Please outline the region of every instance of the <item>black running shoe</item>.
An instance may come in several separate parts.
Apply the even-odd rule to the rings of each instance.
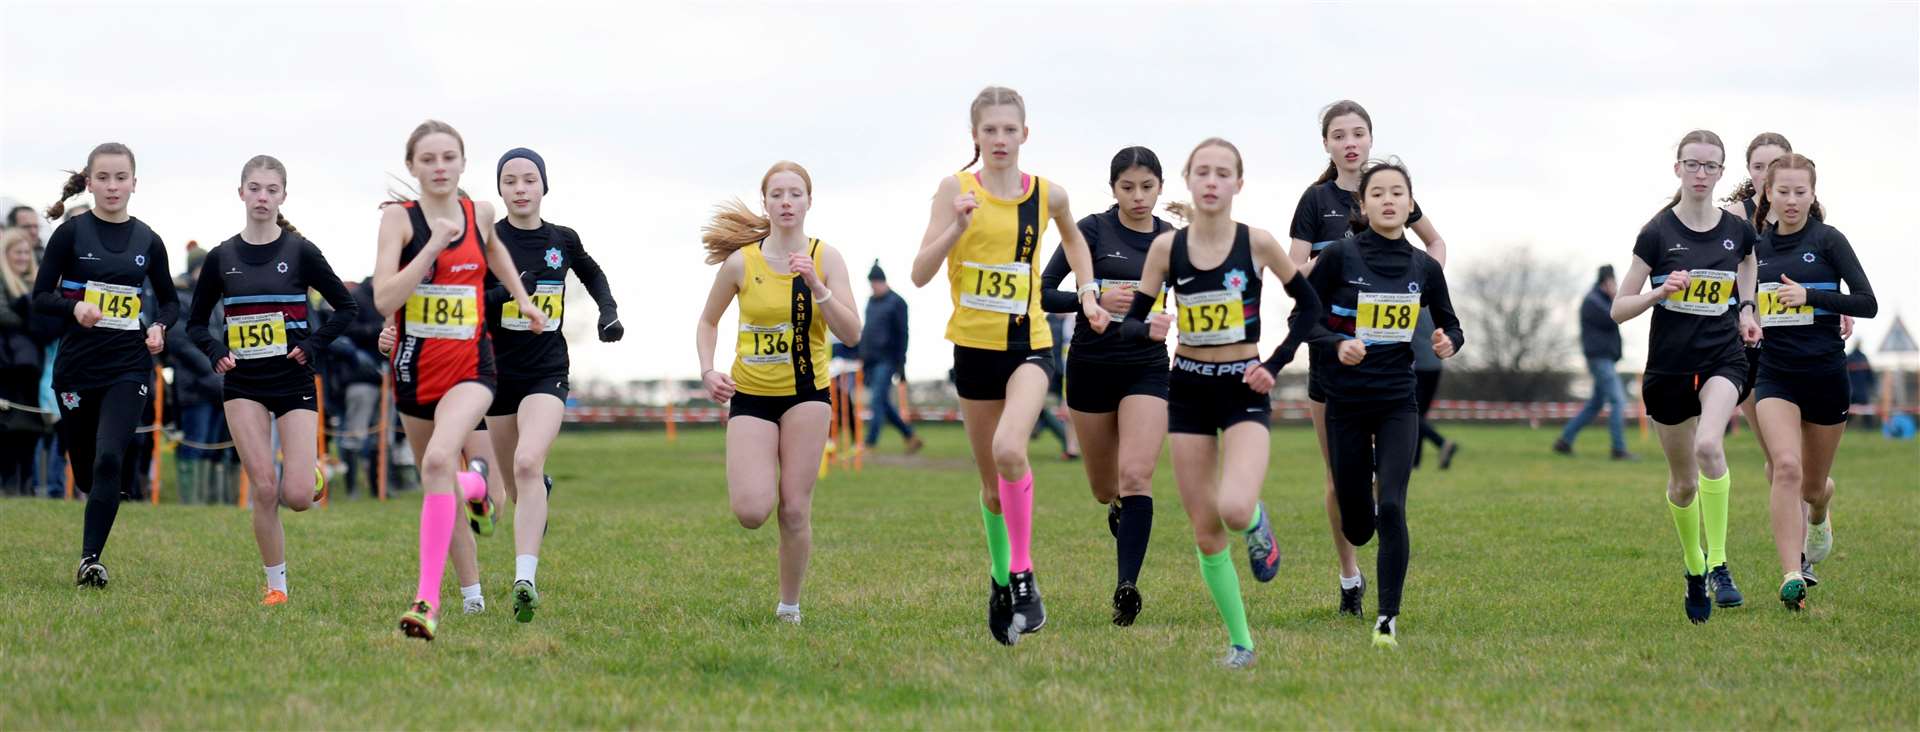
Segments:
[[[1685,608],[1688,619],[1695,624],[1705,623],[1709,620],[1713,607],[1713,603],[1707,591],[1707,579],[1705,575],[1686,575],[1687,590],[1685,596]]]
[[[1453,441],[1449,441],[1440,449],[1439,466],[1440,470],[1445,470],[1449,469],[1452,461],[1459,449],[1459,444]]]
[[[1722,563],[1710,569],[1707,575],[1707,583],[1714,596],[1715,605],[1720,608],[1729,608],[1740,607],[1744,601],[1743,596],[1736,586],[1726,564]]]
[[[104,565],[100,563],[96,557],[83,557],[80,563],[76,575],[76,586],[83,587],[105,588],[108,584],[108,573]]]
[[[1339,613],[1360,617],[1362,614],[1365,591],[1365,581],[1363,575],[1360,584],[1350,589],[1342,587],[1340,591]]]
[[[1572,445],[1561,439],[1556,439],[1552,446],[1552,452],[1563,455],[1573,455]]]
[[[1012,599],[1012,616],[1011,629],[1021,634],[1036,633],[1044,627],[1046,619],[1043,603],[1034,578],[1034,573],[1030,570],[1010,575]]]
[[[1107,522],[1109,526],[1110,532],[1117,541],[1118,535],[1118,528],[1120,520],[1120,500],[1116,498],[1109,503],[1109,510],[1107,514]]]
[[[1812,588],[1818,585],[1819,581],[1812,570],[1812,566],[1803,553],[1802,560],[1801,576],[1807,588]]]
[[[543,482],[547,495],[550,496],[554,488],[554,480],[550,474],[543,474]]]
[[[1011,588],[990,580],[991,589],[988,610],[988,627],[991,635],[998,642],[1004,645],[1014,645],[1019,639],[1019,634],[1010,632],[1013,611]]]
[[[1142,609],[1142,598],[1133,582],[1121,582],[1116,588],[1113,597],[1113,606],[1112,623],[1117,626],[1124,627],[1131,626]]]

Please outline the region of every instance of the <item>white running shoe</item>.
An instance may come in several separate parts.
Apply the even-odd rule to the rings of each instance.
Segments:
[[[1824,561],[1830,554],[1832,545],[1831,514],[1829,514],[1828,522],[1817,525],[1808,523],[1806,538],[1803,551],[1808,562],[1814,564]]]
[[[467,615],[473,615],[482,614],[486,608],[484,597],[474,597],[463,599],[463,613]]]

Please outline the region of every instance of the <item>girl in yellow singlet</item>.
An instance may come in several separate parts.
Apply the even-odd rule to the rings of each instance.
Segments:
[[[844,262],[837,250],[805,235],[804,221],[811,204],[811,178],[798,163],[781,161],[768,170],[761,183],[765,216],[753,213],[737,201],[720,208],[703,232],[708,264],[721,264],[697,326],[697,349],[704,385],[711,400],[729,405],[726,442],[728,492],[731,508],[743,527],[755,530],[779,508],[779,620],[797,624],[801,619],[799,596],[811,550],[811,497],[830,424],[827,329],[846,344],[857,344],[862,333]],[[740,305],[734,364],[729,375],[713,368],[721,316],[736,297]]]
[[[1030,431],[1043,405],[1052,369],[1051,336],[1040,303],[1039,275],[1035,264],[1048,220],[1054,221],[1076,279],[1081,306],[1095,332],[1104,331],[1111,316],[1099,306],[1090,255],[1069,208],[1066,191],[1049,181],[1020,172],[1017,155],[1028,134],[1023,99],[1011,89],[988,86],[971,103],[971,129],[978,161],[986,154],[980,172],[962,172],[942,180],[934,198],[929,225],[911,270],[915,286],[925,286],[945,265],[954,308],[945,336],[955,344],[954,373],[968,438],[982,481],[982,510],[992,562],[988,625],[993,638],[1008,646],[1045,625],[1044,610],[1034,580],[1029,550],[1032,522],[1032,476],[1026,450]]]

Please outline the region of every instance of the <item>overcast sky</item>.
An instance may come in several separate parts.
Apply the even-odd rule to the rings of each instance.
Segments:
[[[950,308],[944,278],[919,291],[906,278],[937,182],[968,159],[967,104],[984,84],[1012,85],[1027,97],[1031,131],[1022,166],[1071,190],[1076,216],[1107,208],[1106,161],[1123,145],[1147,144],[1175,169],[1195,142],[1217,134],[1239,143],[1248,178],[1235,218],[1284,236],[1295,201],[1325,164],[1315,115],[1330,100],[1356,98],[1373,112],[1377,155],[1400,154],[1412,167],[1419,201],[1451,246],[1450,273],[1529,244],[1587,278],[1600,263],[1626,267],[1635,233],[1673,191],[1673,144],[1694,127],[1720,132],[1735,165],[1754,133],[1780,131],[1819,164],[1821,197],[1863,258],[1881,299],[1881,318],[1859,326],[1875,345],[1895,313],[1920,309],[1920,255],[1911,221],[1920,198],[1920,4],[1857,4],[1384,6],[1082,3],[681,4],[674,7],[408,4],[298,5],[265,3],[199,5],[7,4],[0,40],[0,195],[43,207],[95,143],[126,142],[140,161],[132,212],[155,227],[178,259],[189,238],[209,246],[238,232],[245,214],[234,192],[240,167],[252,154],[275,154],[291,169],[286,213],[346,277],[370,273],[387,174],[403,175],[404,137],[423,118],[445,119],[464,133],[471,161],[463,185],[476,196],[497,202],[491,173],[501,150],[526,145],[545,155],[553,185],[544,216],[575,228],[614,281],[628,341],[574,349],[575,374],[618,378],[693,377],[693,326],[714,270],[704,265],[697,232],[713,205],[736,195],[756,204],[758,179],[774,160],[795,159],[811,169],[816,191],[808,232],[841,248],[857,282],[876,257],[912,305],[911,377],[944,377],[952,347],[940,338]],[[1627,328],[1628,366],[1644,358],[1645,318]],[[1721,196],[1741,179],[1738,166],[1722,180]],[[1185,197],[1172,169],[1169,196]]]

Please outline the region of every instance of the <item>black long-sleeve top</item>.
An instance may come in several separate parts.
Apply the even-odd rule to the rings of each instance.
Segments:
[[[105,222],[90,212],[63,223],[51,236],[33,291],[34,311],[61,318],[68,326],[63,333],[52,380],[56,389],[88,389],[126,381],[144,383],[152,379],[153,360],[145,345],[145,328],[139,324],[143,310],[151,315],[151,322],[170,329],[179,317],[178,296],[171,277],[163,240],[145,224],[132,216],[126,222]],[[108,317],[92,327],[81,327],[72,319],[75,306],[84,299],[96,300]],[[135,291],[134,299],[107,292],[103,287]],[[139,295],[151,292],[152,303]]]

